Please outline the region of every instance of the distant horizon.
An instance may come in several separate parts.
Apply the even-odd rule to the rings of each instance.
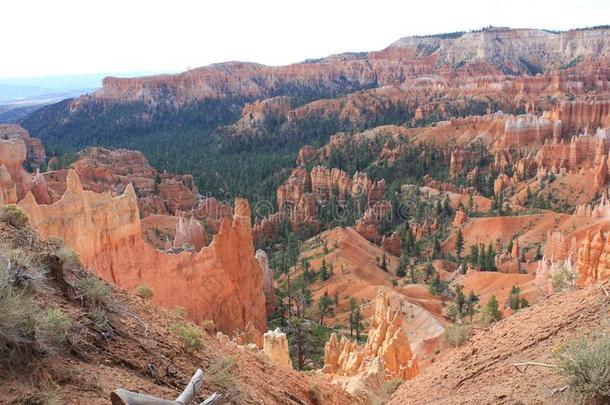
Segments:
[[[182,0],[152,2],[114,0],[81,2],[66,0],[23,0],[0,3],[0,13],[6,17],[0,29],[5,57],[0,67],[0,80],[37,77],[94,75],[106,72],[119,76],[132,72],[176,73],[203,66],[230,61],[241,61],[273,66],[281,66],[347,52],[365,52],[381,50],[402,37],[432,35],[449,32],[478,30],[487,26],[540,29],[558,31],[604,25],[610,12],[610,2],[603,0],[508,1],[498,0],[471,0],[466,4],[445,0],[431,0],[421,3],[404,3],[387,0],[378,0],[373,3],[362,0],[328,2],[321,0],[288,4],[280,0],[205,2]]]
[[[183,70],[163,71],[127,71],[105,72],[92,72],[76,73],[54,74],[32,76],[0,77],[0,85],[13,84],[9,82],[26,82],[38,79],[73,78],[100,78],[100,84],[96,87],[101,87],[101,80],[105,77],[115,77],[124,78],[148,76],[179,74],[194,69],[219,64],[236,62],[241,63],[250,63],[259,64],[272,67],[278,67],[301,63],[314,59],[321,59],[335,55],[354,53],[369,52],[379,51],[385,48],[365,51],[345,51],[316,58],[307,58],[302,60],[291,62],[285,65],[266,65],[255,61],[243,60],[228,60],[220,62],[215,62],[199,66],[188,67]],[[610,25],[602,25],[582,27],[574,27],[561,30],[557,30],[549,28],[523,27],[493,26],[490,25],[466,30],[437,32],[429,34],[424,34],[404,35],[389,43],[386,48],[395,42],[403,38],[414,37],[431,37],[459,32],[464,34],[481,31],[487,29],[531,30],[536,30],[545,31],[553,33],[562,33],[575,30],[596,29],[603,27],[610,27]]]

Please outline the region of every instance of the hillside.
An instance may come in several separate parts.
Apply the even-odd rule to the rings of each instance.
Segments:
[[[4,336],[0,339],[1,361],[6,362],[6,341],[23,348],[17,353],[17,346],[12,346],[13,355],[17,354],[18,364],[0,368],[1,403],[71,403],[108,404],[110,392],[120,387],[165,398],[174,398],[182,391],[197,368],[204,369],[204,382],[199,394],[204,397],[215,391],[224,395],[234,404],[316,404],[321,403],[352,404],[355,400],[338,388],[313,375],[302,374],[275,364],[264,355],[208,335],[203,329],[193,325],[200,339],[197,347],[187,349],[172,328],[186,323],[180,314],[162,310],[143,299],[106,284],[86,272],[67,249],[41,240],[33,230],[27,227],[19,229],[0,221],[0,245],[2,250],[1,307],[0,321],[4,327],[15,308],[10,304],[12,295],[31,287],[8,284],[17,277],[32,283],[33,290],[24,294],[44,315],[53,308],[60,313],[61,325],[67,321],[68,328],[62,328],[57,322],[38,325],[34,336],[17,334],[23,331],[15,323],[11,329],[18,339]],[[13,273],[10,258],[19,266],[25,265],[21,274]],[[12,321],[25,326],[29,317]],[[96,287],[83,290],[82,280],[89,280],[87,285]],[[29,313],[22,302],[20,316]],[[42,337],[53,336],[52,345]],[[273,384],[261,384],[272,379]]]
[[[570,342],[594,332],[607,331],[608,297],[598,284],[582,290],[553,295],[546,300],[497,323],[486,330],[478,330],[471,339],[460,348],[441,353],[433,363],[415,379],[405,382],[392,397],[389,404],[456,404],[475,404],[486,403],[503,404],[526,403],[553,403],[559,401],[572,401],[563,393],[557,391],[565,385],[564,380],[556,370],[542,367],[530,367],[524,372],[518,371],[512,364],[530,362],[557,364],[557,359],[553,354]]]

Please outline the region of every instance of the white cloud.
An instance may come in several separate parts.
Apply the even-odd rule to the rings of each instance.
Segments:
[[[402,36],[474,29],[489,25],[559,29],[605,24],[610,13],[610,2],[602,0],[505,1],[495,0],[443,0],[408,1],[312,0],[300,2],[287,0],[251,1],[226,0],[204,1],[175,0],[171,1],[99,0],[20,0],[0,2],[0,36],[1,40],[0,77],[128,71],[179,71],[191,67],[230,60],[242,60],[274,65],[286,64],[339,52],[376,50],[381,49]]]

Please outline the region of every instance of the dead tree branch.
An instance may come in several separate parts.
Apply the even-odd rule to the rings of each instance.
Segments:
[[[199,368],[189,382],[184,390],[176,400],[166,400],[145,394],[142,394],[122,389],[118,389],[112,392],[110,398],[113,405],[187,405],[191,403],[195,397],[197,392],[203,383],[203,371]],[[222,401],[222,397],[219,393],[214,393],[199,405],[207,405],[220,404]]]
[[[536,362],[526,362],[522,363],[514,363],[512,364],[516,369],[518,372],[523,373],[530,367],[538,367],[553,368],[557,368],[558,366],[553,364],[549,364]]]

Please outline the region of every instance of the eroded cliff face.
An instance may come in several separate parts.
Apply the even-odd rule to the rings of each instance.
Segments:
[[[127,290],[133,290],[144,283],[154,291],[153,301],[157,304],[169,308],[180,306],[186,309],[188,317],[196,323],[209,319],[213,320],[218,329],[231,334],[237,329],[243,330],[249,321],[260,331],[266,331],[265,298],[263,291],[263,276],[259,265],[254,256],[254,249],[252,241],[249,206],[246,200],[236,199],[234,217],[222,221],[219,232],[215,235],[210,245],[197,252],[183,252],[179,254],[170,254],[159,251],[144,242],[141,235],[140,218],[135,191],[130,183],[122,195],[114,197],[108,193],[100,194],[84,190],[75,171],[71,169],[67,175],[67,190],[60,200],[50,205],[39,205],[30,192],[18,205],[28,214],[32,226],[44,237],[60,237],[79,254],[84,265],[101,277]]]

